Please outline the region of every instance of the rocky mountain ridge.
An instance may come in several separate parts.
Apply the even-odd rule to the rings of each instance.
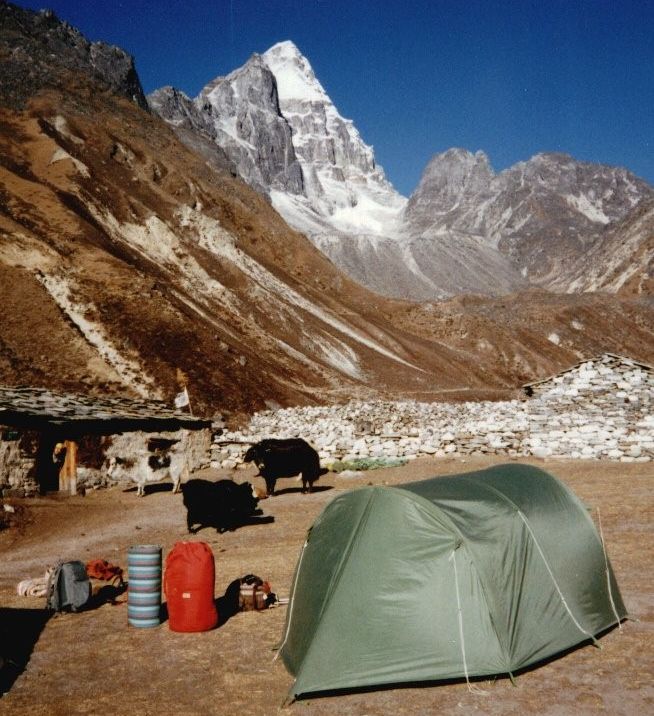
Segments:
[[[89,42],[78,30],[59,18],[49,9],[35,13],[3,0],[0,4],[0,26],[3,30],[4,50],[0,55],[0,97],[5,105],[20,109],[32,95],[44,87],[58,82],[61,88],[74,88],[76,75],[80,73],[91,76],[100,88],[124,96],[146,111],[148,106],[132,57],[122,49],[102,42]]]
[[[563,279],[570,262],[583,257],[589,248],[598,242],[607,228],[624,220],[641,201],[654,196],[654,189],[625,169],[577,161],[565,154],[538,154],[495,175],[484,152],[472,153],[453,148],[431,160],[404,213],[410,235],[432,236],[447,235],[453,232],[478,236],[507,256],[526,278],[549,289],[554,281],[565,290],[569,289]]]
[[[577,258],[571,265],[567,266],[562,278],[566,280],[566,289],[574,291],[608,291],[629,296],[652,296],[654,292],[654,197],[643,200],[621,221],[608,227],[582,257]],[[555,278],[550,284],[555,291],[558,287],[558,282]]]
[[[208,85],[194,103],[201,116],[195,124],[201,128],[209,116],[220,125],[242,127],[242,118],[248,116],[248,167],[238,169],[246,182],[270,195],[273,205],[293,227],[306,234],[333,262],[358,281],[376,291],[403,298],[427,300],[465,293],[500,295],[535,285],[558,291],[588,290],[569,271],[571,266],[591,262],[596,252],[588,252],[612,227],[625,221],[641,200],[654,196],[654,189],[627,170],[577,161],[565,154],[539,154],[496,175],[484,153],[453,149],[433,157],[408,202],[393,189],[351,121],[343,119],[313,72],[308,61],[293,43],[287,40],[250,59],[241,69]],[[267,168],[269,146],[280,156],[295,157],[301,170],[301,185],[284,186],[267,172],[260,176],[253,167]],[[253,108],[239,79],[263,72],[262,65],[268,68],[266,95],[274,98],[264,119]],[[287,134],[270,142],[270,126],[284,120],[291,129],[290,146]],[[231,142],[214,134],[213,140],[237,161],[241,153]],[[223,93],[210,106],[201,101],[218,85]],[[171,124],[184,120],[182,115],[161,114]],[[266,143],[258,141],[256,127],[261,127]],[[258,98],[263,83],[252,79]],[[160,100],[157,92],[151,97],[156,111]],[[242,98],[237,111],[232,100],[233,95]],[[596,280],[607,288],[617,282]]]
[[[365,144],[351,121],[341,116],[317,79],[310,65],[291,41],[276,44],[262,55],[255,54],[240,68],[224,77],[218,77],[207,84],[193,101],[172,87],[161,88],[147,96],[151,107],[172,126],[188,128],[216,143],[232,160],[240,176],[254,188],[270,196],[273,204],[291,225],[313,237],[339,235],[355,231],[383,236],[390,220],[395,219],[405,202],[386,179],[382,169],[376,165],[372,148]]]

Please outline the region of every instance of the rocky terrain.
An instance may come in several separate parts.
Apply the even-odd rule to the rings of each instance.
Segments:
[[[101,42],[91,43],[75,28],[58,18],[52,11],[46,10],[36,13],[25,11],[10,3],[3,2],[0,6],[0,26],[2,30],[2,50],[0,54],[0,91],[3,103],[13,108],[23,108],[29,99],[40,90],[53,87],[72,92],[83,89],[85,83],[77,84],[78,74],[90,78],[104,90],[125,96],[147,112],[148,105],[131,56],[120,48]]]
[[[192,130],[192,134],[207,138],[221,149],[232,162],[238,175],[259,191],[266,192],[271,189],[278,189],[295,195],[303,191],[303,174],[294,152],[289,122],[280,114],[277,86],[274,77],[260,56],[256,55],[243,67],[224,77],[217,78],[206,86],[195,101],[172,87],[166,87],[152,93],[148,98],[151,107],[178,130]]]
[[[654,197],[654,189],[624,169],[576,161],[565,154],[539,154],[498,174],[493,172],[484,152],[472,153],[455,149],[434,157],[426,168],[420,183],[407,205],[404,215],[409,235],[426,237],[475,236],[486,246],[497,250],[524,279],[545,287],[564,291],[595,290],[602,285],[600,277],[607,272],[606,265],[593,256],[609,230],[626,221],[616,232],[622,236],[637,216],[634,211],[640,202]],[[571,280],[570,268],[575,262],[596,273],[599,279],[582,284]],[[644,233],[640,230],[636,241],[643,241]]]
[[[641,295],[652,296],[654,292],[654,197],[643,200],[621,221],[607,229],[585,254],[578,257],[561,273],[561,277],[550,281],[551,288],[556,291],[560,286],[572,291],[609,291],[625,295]]]
[[[565,297],[531,290],[496,299],[467,296],[422,305],[383,298],[352,282],[304,237],[290,228],[265,197],[235,176],[237,163],[214,143],[210,157],[182,143],[168,123],[144,109],[131,58],[119,49],[88,44],[78,32],[49,13],[31,13],[8,3],[0,4],[0,259],[0,299],[4,308],[0,332],[0,374],[5,385],[27,384],[79,392],[113,393],[171,400],[177,391],[177,368],[188,374],[192,409],[200,414],[231,413],[233,417],[268,407],[374,398],[451,399],[511,398],[516,386],[607,350],[651,362],[654,357],[654,308],[641,298],[588,294]],[[269,165],[282,183],[293,178],[291,149]],[[188,109],[188,118],[174,128],[192,132],[195,108],[179,94],[170,101]],[[207,148],[215,122],[193,141]],[[105,77],[104,55],[117,60]],[[346,127],[351,147],[355,133],[332,117],[336,127]],[[356,162],[371,160],[363,149]],[[295,163],[309,161],[297,151]]]
[[[268,194],[277,210],[355,280],[382,294],[417,300],[439,299],[464,293],[500,295],[535,285],[563,292],[603,290],[614,291],[628,281],[633,291],[642,291],[650,279],[652,227],[642,225],[639,203],[654,197],[654,188],[624,169],[578,161],[564,154],[539,154],[496,175],[484,153],[453,149],[433,157],[408,202],[394,190],[375,161],[372,148],[364,143],[351,120],[342,118],[299,49],[289,41],[279,43],[226,77],[212,81],[195,100],[175,101],[180,92],[168,87],[149,95],[150,105],[188,141],[187,127],[191,125],[196,136],[208,137],[234,161],[241,176],[255,188]],[[620,253],[621,261],[608,259],[610,244],[629,243]]]
[[[648,462],[654,459],[654,370],[607,355],[594,361],[589,361],[530,390],[536,393],[533,398],[509,401],[448,403],[394,402],[353,402],[338,406],[304,407],[256,413],[243,430],[225,433],[217,438],[213,453],[213,467],[232,469],[240,465],[247,445],[267,437],[287,438],[302,435],[318,449],[322,462],[329,465],[339,461],[356,465],[370,460],[384,463],[399,458],[409,460],[428,455],[439,457],[454,455],[589,459],[619,460],[623,462]]]

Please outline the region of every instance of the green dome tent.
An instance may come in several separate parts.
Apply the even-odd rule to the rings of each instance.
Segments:
[[[618,622],[627,615],[619,590],[592,520],[578,498],[558,480],[536,467],[514,464],[392,487],[365,487],[335,497],[312,526],[297,565],[280,654],[295,680],[290,696],[345,689],[506,673],[510,674],[585,641]]]

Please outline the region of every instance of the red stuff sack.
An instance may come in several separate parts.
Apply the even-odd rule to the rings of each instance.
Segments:
[[[178,632],[195,632],[204,631],[214,628],[219,620],[214,600],[215,562],[210,546],[203,542],[177,542],[166,558],[164,578],[164,592],[166,597],[170,630]]]

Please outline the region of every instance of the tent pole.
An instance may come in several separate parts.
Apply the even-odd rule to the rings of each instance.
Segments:
[[[471,693],[477,693],[481,695],[487,695],[487,692],[474,685],[470,682],[467,664],[465,645],[463,626],[463,616],[458,581],[458,575],[456,563],[456,549],[461,545],[457,545],[452,551],[449,560],[453,564],[456,595],[460,643],[461,647],[463,665],[465,678],[468,689]]]
[[[615,604],[612,592],[609,565],[605,542],[602,528],[601,515],[599,505],[596,507],[600,534],[600,538],[603,550],[605,563],[605,569],[609,599],[613,611],[616,618],[619,630],[621,630],[622,626],[620,620]]]
[[[286,630],[282,641],[277,650],[272,661],[276,661],[279,657],[285,645],[290,633],[291,622],[293,615],[295,585],[300,569],[306,548],[308,544],[308,535],[302,548],[296,569],[293,583],[290,594],[289,610],[287,616]]]

